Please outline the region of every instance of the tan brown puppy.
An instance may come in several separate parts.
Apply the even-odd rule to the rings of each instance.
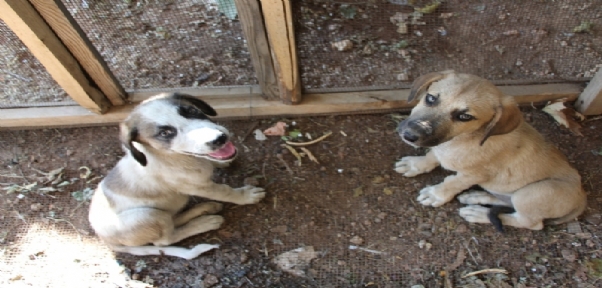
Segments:
[[[428,172],[439,166],[458,173],[447,177],[442,183],[422,189],[417,199],[423,205],[437,207],[449,202],[458,194],[474,185],[482,187],[485,191],[469,191],[458,197],[460,202],[468,205],[460,209],[460,215],[469,222],[482,223],[492,222],[502,232],[502,225],[538,230],[546,224],[559,224],[574,219],[582,213],[586,206],[586,195],[582,189],[580,176],[556,147],[549,143],[533,128],[523,120],[521,113],[512,97],[505,95],[489,81],[472,75],[445,71],[420,76],[413,84],[408,102],[420,99],[410,116],[399,125],[398,131],[403,140],[414,147],[431,147],[425,156],[406,156],[395,164],[395,170],[408,178]]]
[[[234,189],[227,185],[213,183],[211,177],[215,166],[223,166],[234,160],[237,150],[229,140],[230,134],[227,129],[211,121],[207,116],[216,116],[214,109],[204,102],[191,96],[181,94],[159,95],[140,104],[121,125],[121,139],[127,153],[97,187],[90,206],[89,220],[97,235],[116,251],[140,255],[157,255],[162,254],[191,259],[206,251],[218,247],[214,245],[201,244],[189,249],[179,247],[167,246],[194,235],[219,228],[224,221],[222,217],[214,214],[222,209],[222,203],[206,202],[181,212],[191,195],[243,205],[257,203],[266,195],[262,188],[248,186]],[[151,243],[156,246],[145,245]]]

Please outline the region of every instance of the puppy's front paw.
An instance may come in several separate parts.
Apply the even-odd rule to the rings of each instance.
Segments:
[[[452,193],[446,193],[437,188],[439,186],[429,186],[424,188],[419,192],[420,194],[417,199],[422,205],[429,206],[438,207],[452,200],[454,196]],[[451,194],[451,196],[449,195],[447,194]]]
[[[243,200],[242,203],[237,203],[242,205],[247,204],[253,204],[257,203],[262,200],[265,196],[265,192],[264,188],[257,187],[249,185],[243,187],[235,189],[236,190],[241,192],[243,196]]]
[[[483,206],[477,205],[469,205],[459,209],[459,215],[467,221],[469,222],[476,223],[490,223],[490,221],[488,217],[489,208]]]
[[[406,177],[413,177],[417,175],[429,172],[434,169],[437,165],[437,163],[431,163],[423,156],[406,156],[399,161],[395,163],[395,172],[402,174]]]

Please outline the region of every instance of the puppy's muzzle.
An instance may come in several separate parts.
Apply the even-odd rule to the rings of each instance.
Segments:
[[[413,144],[417,142],[423,138],[431,136],[433,132],[433,128],[430,122],[431,121],[406,119],[399,124],[397,129],[398,133],[403,140],[409,144]]]
[[[219,135],[212,141],[210,141],[209,145],[215,148],[223,146],[228,140],[228,135],[227,135],[224,133],[223,133]]]

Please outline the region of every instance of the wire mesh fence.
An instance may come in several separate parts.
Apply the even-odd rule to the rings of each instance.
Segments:
[[[257,84],[240,24],[236,19],[237,11],[233,1],[197,0],[173,1],[134,1],[114,0],[106,1],[62,0],[66,7],[107,63],[110,69],[126,90],[190,87],[246,85]]]
[[[558,1],[492,1],[472,0],[468,1],[452,0],[447,1],[415,0],[301,0],[293,2],[299,62],[304,90],[351,90],[408,87],[412,80],[420,75],[437,70],[453,69],[478,75],[500,83],[508,82],[537,83],[559,80],[563,81],[582,80],[591,77],[597,64],[602,64],[602,36],[599,28],[602,24],[602,4],[599,0],[579,1],[562,0]]]
[[[0,67],[0,108],[27,106],[70,105],[74,103],[66,94],[63,90],[46,71],[44,67],[30,52],[27,48],[11,30],[7,26],[4,22],[0,20],[0,61],[2,64]]]

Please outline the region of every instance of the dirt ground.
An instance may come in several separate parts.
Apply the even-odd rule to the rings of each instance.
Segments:
[[[583,122],[583,137],[577,137],[539,110],[524,108],[525,118],[566,154],[570,162],[580,171],[589,202],[588,209],[580,221],[534,231],[509,228],[505,234],[497,233],[491,225],[468,224],[456,214],[460,204],[454,201],[439,208],[423,207],[414,200],[422,187],[439,183],[448,172],[437,169],[431,173],[413,178],[404,178],[393,171],[393,163],[402,156],[423,154],[424,150],[412,148],[401,141],[394,131],[399,117],[394,114],[386,114],[232,121],[221,122],[235,134],[235,143],[242,153],[231,167],[216,170],[214,181],[240,187],[249,176],[267,189],[267,196],[260,204],[244,206],[226,204],[222,213],[227,222],[218,230],[190,238],[179,244],[188,247],[198,243],[220,243],[220,248],[189,261],[168,257],[143,257],[112,253],[96,239],[87,221],[88,194],[123,154],[117,136],[117,127],[99,127],[0,132],[0,223],[0,284],[17,287],[189,287],[453,287],[492,287],[601,287],[602,270],[601,209],[602,119]],[[248,132],[255,128],[265,129],[278,120],[284,120],[304,134],[309,132],[314,138],[328,131],[334,132],[329,138],[308,148],[321,164],[317,164],[304,157],[301,167],[294,164],[294,156],[281,147],[282,140],[276,137],[260,143]],[[278,255],[297,248],[307,249],[299,257],[309,260],[296,266],[298,277],[279,269],[273,262]],[[508,274],[486,273],[464,278],[466,274],[484,269],[506,269]],[[290,168],[291,174],[277,157],[279,153]]]
[[[518,1],[448,0],[442,1],[420,0],[301,0],[293,1],[298,55],[303,87],[315,91],[334,88],[352,90],[361,87],[380,87],[384,89],[394,87],[406,87],[418,76],[436,70],[456,69],[496,81],[514,80],[537,82],[589,78],[596,66],[602,64],[602,36],[602,3],[598,0],[578,1],[565,0],[549,1]]]

